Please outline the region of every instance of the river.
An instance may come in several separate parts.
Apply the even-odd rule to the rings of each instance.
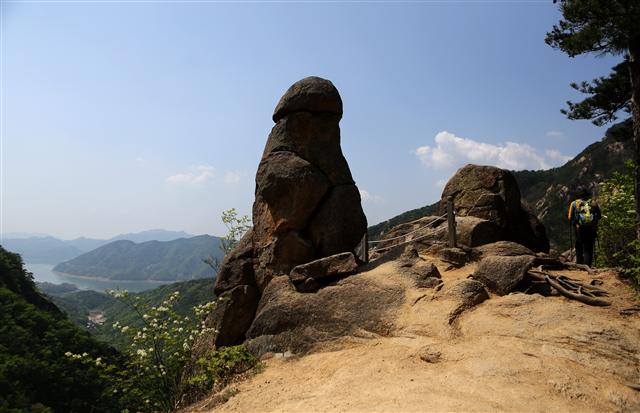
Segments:
[[[85,290],[103,291],[109,289],[114,289],[119,288],[133,292],[137,292],[155,288],[162,285],[176,282],[172,281],[167,283],[143,281],[117,281],[103,280],[92,278],[82,278],[65,275],[53,271],[54,265],[48,264],[43,264],[25,263],[26,269],[32,273],[35,281],[40,282],[47,282],[56,284],[69,283],[74,284],[79,288]]]

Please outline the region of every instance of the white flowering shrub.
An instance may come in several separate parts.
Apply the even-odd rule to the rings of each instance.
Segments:
[[[87,354],[74,354],[67,352],[66,356],[84,363],[93,363],[97,366],[103,368],[104,374],[112,377],[117,376],[113,390],[114,393],[122,392],[130,394],[129,399],[134,403],[140,400],[140,405],[132,406],[132,411],[173,411],[179,407],[188,388],[194,384],[187,381],[184,372],[185,368],[192,360],[192,349],[195,342],[201,335],[215,331],[205,326],[204,318],[217,303],[214,301],[194,307],[194,316],[181,316],[173,310],[180,293],[175,292],[159,305],[153,306],[141,302],[139,296],[132,296],[126,291],[114,290],[107,292],[129,306],[139,318],[142,326],[124,325],[116,321],[111,326],[126,338],[128,344],[124,351],[126,358],[126,368],[118,368],[105,362],[99,358],[93,359]]]

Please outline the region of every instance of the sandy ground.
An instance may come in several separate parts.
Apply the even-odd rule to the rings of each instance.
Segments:
[[[558,296],[547,297],[517,293],[501,297],[494,296],[449,323],[452,303],[432,298],[433,290],[413,288],[410,283],[394,275],[395,263],[388,263],[369,272],[366,276],[379,278],[380,283],[398,282],[407,286],[406,301],[401,309],[389,314],[396,326],[387,337],[365,333],[326,343],[313,353],[302,357],[277,355],[264,361],[263,371],[222,391],[230,399],[220,405],[219,395],[192,407],[189,411],[208,412],[608,412],[640,412],[640,393],[626,384],[640,384],[640,314],[622,316],[620,310],[638,303],[636,294],[610,271],[593,276],[581,271],[564,271],[568,276],[586,281],[599,277],[613,297],[611,307],[593,307]],[[445,285],[464,278],[474,270],[473,264],[458,270],[443,271],[448,265],[434,260],[440,268]]]

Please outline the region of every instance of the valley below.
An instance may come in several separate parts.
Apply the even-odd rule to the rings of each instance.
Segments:
[[[139,292],[155,288],[161,285],[171,284],[173,281],[139,280],[112,280],[105,278],[67,274],[62,272],[54,271],[55,265],[49,264],[29,263],[25,263],[25,267],[33,274],[34,281],[39,282],[46,282],[54,284],[59,284],[68,283],[73,284],[82,290],[106,291],[112,289],[125,289],[132,292]]]

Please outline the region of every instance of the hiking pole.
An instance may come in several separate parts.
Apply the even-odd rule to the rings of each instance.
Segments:
[[[572,224],[573,223],[569,222],[570,241],[570,242],[569,261],[572,262],[573,260],[573,233]]]

